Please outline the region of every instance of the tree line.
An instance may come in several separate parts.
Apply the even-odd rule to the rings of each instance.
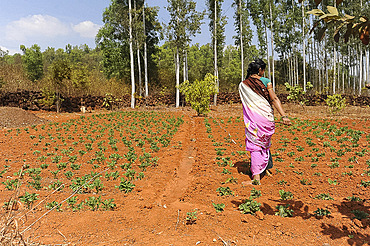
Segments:
[[[318,18],[306,12],[316,8],[326,12],[333,6],[339,13],[366,17],[370,12],[370,1],[356,0],[338,5],[332,0],[323,0],[318,7],[311,1],[240,0],[233,0],[235,33],[233,45],[225,45],[225,26],[228,20],[224,14],[224,0],[206,0],[207,10],[202,12],[196,10],[196,2],[191,0],[168,0],[167,10],[170,17],[169,23],[160,23],[158,13],[160,8],[147,6],[144,0],[111,0],[110,6],[103,11],[103,24],[96,37],[96,47],[66,45],[65,49],[57,49],[50,47],[43,51],[36,43],[30,47],[20,46],[22,54],[9,55],[6,51],[0,51],[0,86],[2,91],[12,91],[20,89],[33,90],[41,90],[44,94],[52,96],[76,96],[86,94],[103,96],[109,94],[119,97],[131,93],[133,108],[137,97],[146,97],[151,93],[176,94],[176,106],[179,106],[179,84],[185,81],[202,80],[208,73],[213,74],[219,91],[232,92],[237,91],[238,85],[244,78],[248,64],[256,58],[262,58],[269,64],[265,76],[271,79],[276,90],[283,92],[285,81],[294,86],[301,86],[305,91],[308,81],[314,86],[313,91],[326,94],[366,94],[365,83],[370,81],[370,49],[357,38],[350,37],[346,42],[335,42],[331,36],[346,30],[331,28],[325,28],[327,35],[323,35],[324,23],[316,23]],[[206,45],[193,44],[192,39],[200,30],[200,25],[209,19],[210,40]],[[258,43],[252,44],[253,35],[257,37]],[[213,102],[217,103],[217,93]]]

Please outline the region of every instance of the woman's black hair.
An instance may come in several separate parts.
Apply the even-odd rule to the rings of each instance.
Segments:
[[[250,77],[250,76],[254,74],[258,74],[259,73],[259,69],[264,70],[266,67],[266,63],[261,59],[257,59],[248,65],[247,74],[246,79]]]

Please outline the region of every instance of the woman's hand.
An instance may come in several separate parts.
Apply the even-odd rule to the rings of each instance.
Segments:
[[[287,116],[283,116],[282,118],[283,124],[287,125],[291,125],[291,121],[290,120]]]

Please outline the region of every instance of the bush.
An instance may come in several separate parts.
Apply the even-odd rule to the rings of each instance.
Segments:
[[[344,109],[346,106],[346,98],[343,98],[342,95],[338,94],[334,94],[336,95],[328,95],[327,99],[325,101],[327,105],[328,107],[329,105],[330,111],[331,113],[335,113],[339,111]]]
[[[304,97],[306,93],[303,88],[298,85],[294,86],[292,86],[288,83],[286,81],[285,85],[287,90],[289,94],[287,98],[288,100],[293,102],[298,103],[303,106],[304,105],[306,104],[308,100]],[[306,86],[306,90],[309,90],[314,87],[313,86],[310,82],[307,82]]]
[[[179,86],[180,92],[184,94],[186,102],[190,104],[192,109],[197,111],[198,115],[206,115],[209,111],[210,96],[215,94],[217,91],[216,84],[214,76],[208,73],[203,80],[199,81],[200,80],[195,80],[195,82],[191,83],[188,81],[186,81]]]

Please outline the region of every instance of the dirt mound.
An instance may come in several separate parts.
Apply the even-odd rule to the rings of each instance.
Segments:
[[[43,119],[40,118],[31,113],[19,108],[15,107],[0,107],[0,128],[4,128],[4,127],[8,128],[23,127],[27,126],[32,125],[42,124],[47,122],[47,120]]]

